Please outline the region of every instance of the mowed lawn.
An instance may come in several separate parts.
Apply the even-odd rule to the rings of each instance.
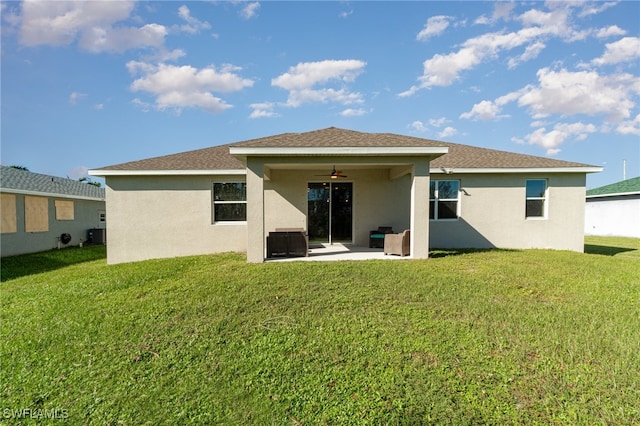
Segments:
[[[429,260],[276,263],[246,264],[243,254],[224,254],[106,266],[104,247],[87,247],[3,259],[0,289],[0,407],[3,424],[28,423],[119,425],[198,424],[262,425],[495,424],[640,424],[640,239],[587,238],[587,254],[543,250],[435,251]]]

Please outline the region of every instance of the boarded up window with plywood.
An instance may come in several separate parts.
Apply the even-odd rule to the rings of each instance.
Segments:
[[[74,201],[55,200],[56,220],[64,221],[65,220],[74,220]]]
[[[0,233],[17,233],[16,202],[16,196],[13,194],[8,194],[2,193],[0,196]]]
[[[43,197],[25,196],[25,232],[45,232],[49,231],[48,204],[48,199]]]

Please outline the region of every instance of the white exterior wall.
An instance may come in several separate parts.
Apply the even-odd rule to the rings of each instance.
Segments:
[[[431,221],[430,238],[430,248],[546,248],[584,252],[584,234],[585,174],[575,173],[573,174],[517,174],[470,174],[432,175],[432,180],[459,180],[461,189],[467,192],[460,193],[460,218],[456,220]],[[525,218],[526,179],[548,179],[547,204],[547,218]]]
[[[640,195],[630,195],[627,196],[592,198],[587,199],[585,214],[585,227],[584,231],[586,235],[609,236],[619,236],[640,238]]]
[[[247,226],[245,222],[234,224],[212,224],[212,186],[214,182],[226,182],[245,181],[243,176],[109,176],[106,180],[106,189],[108,229],[107,261],[111,264],[149,259],[206,254],[231,251],[245,252],[247,243]]]

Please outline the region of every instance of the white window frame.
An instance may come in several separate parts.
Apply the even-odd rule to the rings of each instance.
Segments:
[[[544,178],[537,178],[533,179],[526,179],[525,186],[525,220],[545,220],[548,218],[549,190],[549,184],[548,179]],[[545,184],[545,190],[543,196],[530,197],[526,195],[528,183],[534,181],[543,181]],[[538,216],[527,216],[527,201],[543,201],[542,211],[542,215]]]
[[[460,192],[461,184],[460,180],[454,179],[449,179],[433,180],[432,178],[431,183],[435,184],[434,194],[434,198],[431,198],[431,193],[429,196],[430,206],[433,200],[433,218],[430,217],[430,221],[459,221],[461,214],[461,199]],[[439,182],[456,182],[458,189],[456,198],[439,198]],[[439,214],[439,202],[447,202],[456,201],[456,218],[440,218],[438,212]]]
[[[212,202],[211,207],[212,209],[211,214],[212,220],[212,224],[230,224],[234,225],[247,223],[246,216],[246,207],[245,210],[245,218],[242,220],[216,220],[215,213],[215,205],[234,204],[243,204],[246,206],[247,202],[246,197],[246,181],[214,181],[211,185]],[[243,184],[245,187],[245,200],[216,200],[215,188],[216,184]]]

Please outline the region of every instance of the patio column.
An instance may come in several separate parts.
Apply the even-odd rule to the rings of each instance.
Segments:
[[[430,175],[430,164],[428,160],[423,162],[419,162],[414,165],[414,172],[412,177],[411,196],[411,227],[410,250],[412,258],[417,259],[425,259],[429,257],[429,197]]]
[[[246,187],[247,191],[246,197],[247,199],[247,261],[253,263],[260,263],[264,262],[265,254],[264,209],[264,166],[262,161],[248,156],[247,161]]]

